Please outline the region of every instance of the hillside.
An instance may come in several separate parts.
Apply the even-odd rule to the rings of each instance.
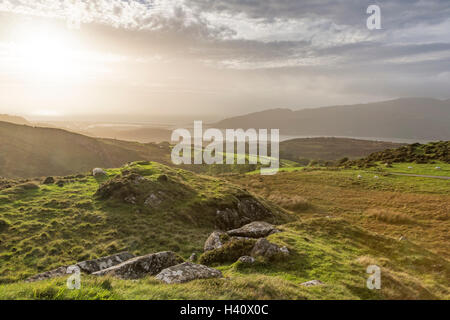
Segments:
[[[294,161],[319,160],[338,160],[346,157],[350,159],[360,158],[375,152],[400,147],[402,144],[388,142],[363,140],[342,138],[336,138],[331,137],[327,138],[317,138],[295,139],[284,141],[280,143],[280,158]]]
[[[86,134],[97,137],[106,138],[117,139],[127,141],[135,141],[143,143],[157,142],[170,141],[172,132],[170,130],[159,128],[141,127],[143,128],[130,128],[125,126],[121,128],[101,126],[94,126],[91,128],[87,128],[84,130]]]
[[[0,114],[0,122],[8,122],[21,125],[30,125],[30,121],[29,123],[25,118],[19,116],[15,116],[4,114]]]
[[[215,228],[230,229],[239,227],[251,219],[266,220],[274,223],[288,221],[288,215],[273,206],[268,206],[243,189],[222,180],[197,175],[187,171],[173,169],[157,163],[145,162],[136,162],[117,169],[108,169],[105,178],[81,175],[66,177],[55,177],[55,183],[44,184],[40,181],[22,183],[0,190],[0,283],[22,280],[36,273],[86,259],[117,253],[126,250],[138,254],[169,250],[186,257],[203,247],[204,240]],[[233,218],[227,217],[227,212],[233,212]]]
[[[49,175],[65,175],[88,171],[95,167],[118,167],[130,161],[143,160],[156,160],[162,162],[168,161],[170,157],[167,147],[154,144],[144,144],[114,140],[92,138],[60,129],[35,127],[4,122],[0,122],[0,143],[2,147],[0,151],[0,177],[37,177]]]
[[[378,162],[387,163],[412,163],[412,162],[420,164],[430,163],[434,161],[440,161],[446,163],[450,163],[450,141],[441,141],[439,142],[433,142],[426,144],[421,144],[417,143],[393,149],[389,149],[382,151],[373,153],[364,158],[346,163],[346,165],[355,165],[362,166]]]
[[[342,106],[334,106],[294,111],[287,109],[277,109],[248,114],[223,120],[213,125],[220,128],[279,128],[282,134],[297,135],[365,137],[414,139],[435,140],[450,140],[450,100],[440,100],[428,98],[403,98],[395,100],[373,103]]]
[[[122,168],[107,170],[108,177],[98,178],[83,176],[61,178],[63,185],[19,185],[0,192],[0,299],[282,299],[448,299],[450,295],[450,250],[445,244],[448,238],[449,183],[439,180],[392,176],[386,175],[375,181],[372,174],[353,169],[282,172],[275,176],[235,175],[229,177],[229,182],[167,167],[156,163],[136,162]],[[270,242],[288,248],[289,256],[279,260],[258,259],[251,265],[233,260],[208,264],[224,274],[224,279],[199,280],[180,284],[166,284],[151,276],[131,281],[109,276],[82,275],[81,290],[69,290],[66,285],[67,276],[31,283],[19,282],[33,274],[86,259],[96,258],[126,250],[137,255],[172,249],[185,260],[194,252],[201,255],[207,236],[218,227],[216,210],[239,209],[244,198],[259,203],[274,214],[279,232],[267,236]],[[382,286],[380,290],[368,290],[365,286],[368,275],[365,268],[370,265],[379,265],[382,271]],[[302,283],[318,279],[323,285],[307,287]],[[159,201],[153,197],[150,203],[142,202],[148,194],[158,194]],[[240,248],[226,247],[231,252]]]

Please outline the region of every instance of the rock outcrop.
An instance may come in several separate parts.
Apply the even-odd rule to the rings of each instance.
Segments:
[[[226,233],[219,231],[214,231],[207,239],[205,242],[204,247],[204,252],[209,251],[220,248],[224,245],[223,244],[221,238]]]
[[[161,252],[133,258],[118,265],[93,273],[95,275],[101,276],[110,275],[124,279],[138,279],[146,276],[158,274],[162,270],[178,264],[183,260],[174,253],[169,251]]]
[[[278,257],[287,255],[289,252],[286,247],[281,248],[275,244],[274,244],[270,242],[266,239],[262,238],[257,241],[252,250],[251,255],[251,256],[255,257],[259,256],[263,257],[267,259],[272,259]]]
[[[274,233],[279,232],[273,225],[266,222],[256,221],[245,225],[240,228],[231,230],[226,233],[231,236],[241,237],[258,238],[262,238]]]
[[[114,266],[129,260],[136,256],[128,252],[123,252],[121,253],[97,259],[80,262],[76,264],[81,270],[81,271],[89,274],[103,270]]]
[[[157,279],[169,284],[176,283],[181,283],[188,282],[193,280],[202,279],[215,278],[219,278],[223,277],[222,273],[218,270],[202,265],[189,262],[185,262],[165,269],[160,272],[156,277]]]
[[[97,259],[83,261],[75,264],[75,266],[79,267],[81,272],[87,273],[89,274],[100,271],[119,264],[130,259],[134,257],[134,255],[128,252],[123,252],[121,253]],[[67,270],[70,266],[61,266],[59,268],[35,275],[31,277],[26,280],[28,282],[32,282],[44,280],[67,275]]]
[[[235,208],[228,208],[216,211],[216,223],[219,228],[223,230],[227,230],[239,228],[244,225],[254,221],[258,221],[268,219],[274,217],[273,213],[268,209],[260,202],[254,198],[250,197],[246,197],[244,198],[240,198]]]

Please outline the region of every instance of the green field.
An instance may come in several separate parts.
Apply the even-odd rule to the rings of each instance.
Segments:
[[[25,191],[18,186],[2,191],[0,197],[0,218],[2,222],[0,266],[0,299],[305,299],[450,299],[450,255],[449,238],[450,182],[445,180],[378,174],[379,179],[373,178],[376,173],[364,169],[284,168],[276,175],[270,176],[234,174],[226,177],[227,181],[178,170],[152,163],[131,165],[141,174],[155,182],[162,173],[177,181],[176,188],[191,188],[193,192],[155,211],[145,211],[135,206],[114,201],[100,201],[93,196],[100,183],[92,177],[68,178],[63,187],[53,185]],[[248,267],[239,262],[214,264],[224,275],[226,279],[200,280],[178,285],[163,284],[151,277],[136,281],[121,280],[107,277],[82,276],[82,289],[73,291],[66,288],[64,278],[34,283],[20,282],[30,275],[84,259],[98,257],[124,250],[140,255],[170,249],[187,259],[192,252],[201,253],[204,241],[214,228],[212,221],[202,213],[218,202],[226,205],[245,189],[276,208],[283,208],[285,217],[279,220],[281,233],[269,236],[269,240],[289,248],[291,255],[283,261],[260,261]],[[376,264],[382,268],[382,290],[370,291],[365,286],[367,265]],[[299,284],[314,279],[322,281],[326,285],[307,288]],[[107,170],[111,178],[125,168]]]

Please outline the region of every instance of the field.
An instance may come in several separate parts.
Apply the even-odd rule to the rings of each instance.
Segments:
[[[269,236],[270,241],[289,247],[291,254],[287,260],[270,262],[262,260],[248,267],[238,262],[213,265],[224,273],[225,279],[200,280],[178,285],[165,285],[150,277],[137,281],[131,281],[83,276],[81,290],[70,291],[66,288],[64,278],[29,284],[21,282],[26,276],[61,265],[126,249],[138,254],[170,249],[187,258],[191,252],[201,253],[204,240],[214,228],[210,223],[199,223],[193,211],[172,209],[151,214],[133,213],[128,205],[108,206],[93,199],[92,195],[99,183],[89,176],[86,182],[67,183],[61,190],[56,186],[26,192],[9,203],[3,194],[1,219],[8,223],[8,231],[2,231],[1,275],[0,298],[47,299],[450,299],[450,238],[448,213],[450,209],[450,181],[444,180],[379,174],[379,178],[375,180],[373,171],[352,169],[297,168],[272,176],[262,176],[255,174],[235,174],[225,176],[231,185],[220,179],[200,176],[184,172],[188,185],[194,185],[198,192],[193,201],[199,203],[220,195],[246,190],[276,206],[286,209],[289,218],[279,226],[283,232]],[[382,290],[366,289],[367,265],[380,265],[382,272]],[[325,285],[316,287],[304,287],[299,284],[314,279],[322,281]],[[166,167],[153,166],[140,168],[156,175]],[[116,169],[109,174],[120,172]]]

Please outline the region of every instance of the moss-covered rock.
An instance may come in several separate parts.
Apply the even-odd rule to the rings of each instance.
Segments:
[[[220,248],[208,251],[201,255],[199,259],[199,264],[211,265],[215,263],[221,263],[234,262],[242,256],[250,255],[251,252],[256,242],[256,239],[238,238],[232,238],[230,241],[224,244]]]

